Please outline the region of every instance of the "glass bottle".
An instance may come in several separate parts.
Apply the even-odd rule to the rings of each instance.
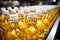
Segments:
[[[9,26],[9,11],[8,10],[4,10],[3,12],[2,19],[3,20],[1,24],[1,26],[5,29],[3,30],[8,30]],[[8,26],[8,27],[7,28],[7,26]]]
[[[27,38],[25,39],[30,40],[36,40],[38,37],[38,29],[35,24],[36,24],[36,14],[34,13],[28,13],[27,20],[27,22],[25,22],[29,25],[28,26],[26,30],[26,34]],[[37,34],[37,35],[36,36],[36,34]]]
[[[11,14],[10,13],[9,18],[10,27],[6,33],[6,40],[15,40],[19,37],[17,33],[17,30],[16,30],[18,27],[18,14]],[[18,33],[19,33],[19,32],[18,31]]]
[[[25,24],[24,15],[24,10],[19,10],[19,14],[18,12],[19,16],[18,14],[19,19],[18,20],[18,24],[19,28],[22,28],[20,29],[25,28]]]
[[[21,32],[22,39],[25,39],[26,34],[25,36],[25,31],[27,27],[27,25],[24,19],[24,10],[19,10],[19,11],[18,15],[19,14],[18,18],[19,16],[18,22],[18,26],[22,33]]]
[[[37,12],[36,15],[37,21],[36,26],[38,27],[39,31],[39,36],[37,36],[41,38],[42,37],[43,38],[45,34],[44,35],[44,30],[45,26],[44,28],[45,24],[43,23],[43,19],[42,21],[43,17],[42,15],[43,11],[39,9],[35,12]]]

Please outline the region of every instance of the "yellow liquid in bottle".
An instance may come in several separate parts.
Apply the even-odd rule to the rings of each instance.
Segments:
[[[39,30],[40,33],[39,34],[40,36],[38,37],[44,37],[44,30],[45,26],[43,22],[41,20],[37,20],[37,24],[36,25],[40,31]]]
[[[10,24],[8,20],[5,20],[3,27],[6,32],[10,27]]]
[[[1,30],[0,28],[0,40],[5,40],[5,33],[6,32],[2,31],[4,29]]]
[[[18,25],[20,29],[25,29],[26,27],[25,21],[24,18],[24,10],[20,10],[19,12],[19,16]]]
[[[1,25],[3,20],[2,19],[2,15],[0,15],[0,27]]]
[[[28,29],[27,27],[26,32],[27,36],[26,34],[28,40],[31,39],[36,39],[38,36],[37,29],[35,25],[28,25]]]
[[[16,32],[16,31],[17,30],[13,29],[10,28],[7,33],[6,35],[7,39],[8,40],[13,40],[17,37]]]
[[[50,24],[48,19],[44,19],[43,23],[46,25],[45,28],[44,32],[45,31],[48,32],[49,30],[49,24]]]

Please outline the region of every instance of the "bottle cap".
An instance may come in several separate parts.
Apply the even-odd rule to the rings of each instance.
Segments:
[[[23,15],[24,14],[24,10],[19,10],[18,13]]]
[[[7,9],[3,7],[2,6],[1,11],[5,10]]]
[[[31,11],[29,10],[31,9],[27,8],[25,9],[24,10],[24,11],[29,12]]]
[[[9,10],[10,10],[13,8],[11,7],[6,8]]]
[[[37,15],[38,14],[42,14],[42,10],[36,10]]]
[[[28,13],[28,17],[32,18],[36,17],[36,14],[34,13]]]
[[[10,20],[18,20],[18,14],[10,14]]]
[[[16,10],[15,9],[11,9],[11,13],[12,12],[16,13]]]
[[[19,10],[18,7],[14,7],[15,10]]]

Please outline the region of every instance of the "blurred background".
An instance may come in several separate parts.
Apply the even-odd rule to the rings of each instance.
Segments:
[[[58,0],[0,0],[0,7],[13,6],[26,6],[39,5],[58,5],[60,1]]]
[[[17,6],[18,7],[23,6],[27,6],[40,5],[58,5],[60,8],[60,0],[0,0],[0,9],[2,7],[6,7],[6,8],[11,6],[12,7]]]

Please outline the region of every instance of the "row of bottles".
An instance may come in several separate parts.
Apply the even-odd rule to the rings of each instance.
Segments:
[[[13,9],[10,7],[9,6],[6,11],[6,8],[1,8],[1,11],[2,15],[0,15],[1,19],[0,18],[1,22],[0,24],[1,26],[4,30],[6,38],[6,40],[44,40],[45,35],[46,35],[51,27],[50,24],[53,25],[51,23],[55,21],[54,19],[56,16],[57,14],[58,16],[58,12],[59,10],[57,6],[31,6],[27,7],[20,7],[20,10],[18,7],[14,7],[14,9]]]

